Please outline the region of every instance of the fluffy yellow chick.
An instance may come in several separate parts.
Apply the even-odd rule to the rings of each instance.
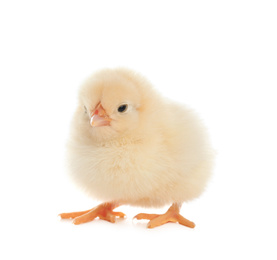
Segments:
[[[60,214],[61,218],[74,218],[73,224],[81,224],[92,220],[98,217],[111,222],[115,222],[116,217],[124,217],[124,213],[112,211],[117,207],[124,204],[147,207],[157,207],[172,204],[168,211],[164,214],[139,214],[134,217],[140,219],[149,219],[148,227],[152,228],[168,222],[178,222],[183,225],[193,228],[195,224],[181,216],[179,212],[182,203],[198,197],[203,191],[210,177],[212,169],[213,153],[208,141],[202,124],[194,112],[184,106],[172,102],[158,94],[146,79],[136,73],[126,69],[105,69],[95,74],[87,80],[80,90],[78,106],[73,118],[68,146],[68,153],[69,171],[75,182],[93,197],[105,202],[94,208],[86,211]]]

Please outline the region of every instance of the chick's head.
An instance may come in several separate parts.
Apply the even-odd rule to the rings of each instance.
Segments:
[[[109,69],[100,71],[87,80],[80,90],[79,95],[79,101],[77,110],[75,114],[75,119],[78,126],[77,128],[83,132],[81,134],[98,141],[102,141],[114,139],[131,133],[140,128],[147,104],[147,96],[151,95],[151,87],[146,83],[142,77],[137,75],[130,71],[122,69],[113,70]]]

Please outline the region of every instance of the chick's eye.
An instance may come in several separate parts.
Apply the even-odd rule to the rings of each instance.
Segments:
[[[129,105],[125,104],[118,107],[118,112],[122,113],[126,111],[128,107],[128,106]]]

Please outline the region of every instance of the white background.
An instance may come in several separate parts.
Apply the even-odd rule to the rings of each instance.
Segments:
[[[276,136],[277,40],[277,15],[276,1],[235,1],[102,1],[0,1],[1,48],[0,53],[0,150],[1,154],[0,173],[1,259],[163,259],[176,257],[182,259],[276,259],[277,220],[276,208],[277,140]],[[71,116],[75,108],[78,87],[92,72],[100,68],[117,66],[129,67],[142,73],[165,95],[189,105],[199,112],[209,129],[213,144],[218,153],[216,166],[213,178],[202,197],[183,206],[181,213],[196,223],[194,230],[175,224],[169,224],[152,230],[146,229],[146,223],[132,222],[132,217],[138,213],[148,212],[163,213],[166,209],[145,209],[123,206],[119,209],[127,214],[127,219],[114,224],[98,220],[77,227],[69,221],[59,221],[57,213],[89,209],[99,203],[87,197],[68,180],[64,164],[64,154]]]

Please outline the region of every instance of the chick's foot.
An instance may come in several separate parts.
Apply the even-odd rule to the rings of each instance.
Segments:
[[[116,217],[123,218],[125,217],[125,214],[121,212],[114,212],[113,209],[119,206],[119,205],[112,203],[103,203],[94,208],[90,210],[77,212],[67,213],[63,213],[59,215],[62,219],[74,219],[73,222],[76,225],[88,222],[93,220],[98,217],[101,219],[114,223],[116,219]]]
[[[164,224],[170,222],[174,222],[174,223],[178,222],[179,224],[192,228],[196,227],[194,226],[196,225],[192,222],[188,220],[179,214],[180,207],[179,205],[174,203],[168,210],[165,214],[147,214],[143,213],[139,214],[134,217],[135,218],[139,220],[142,219],[146,219],[150,220],[147,225],[148,228],[153,228]]]

